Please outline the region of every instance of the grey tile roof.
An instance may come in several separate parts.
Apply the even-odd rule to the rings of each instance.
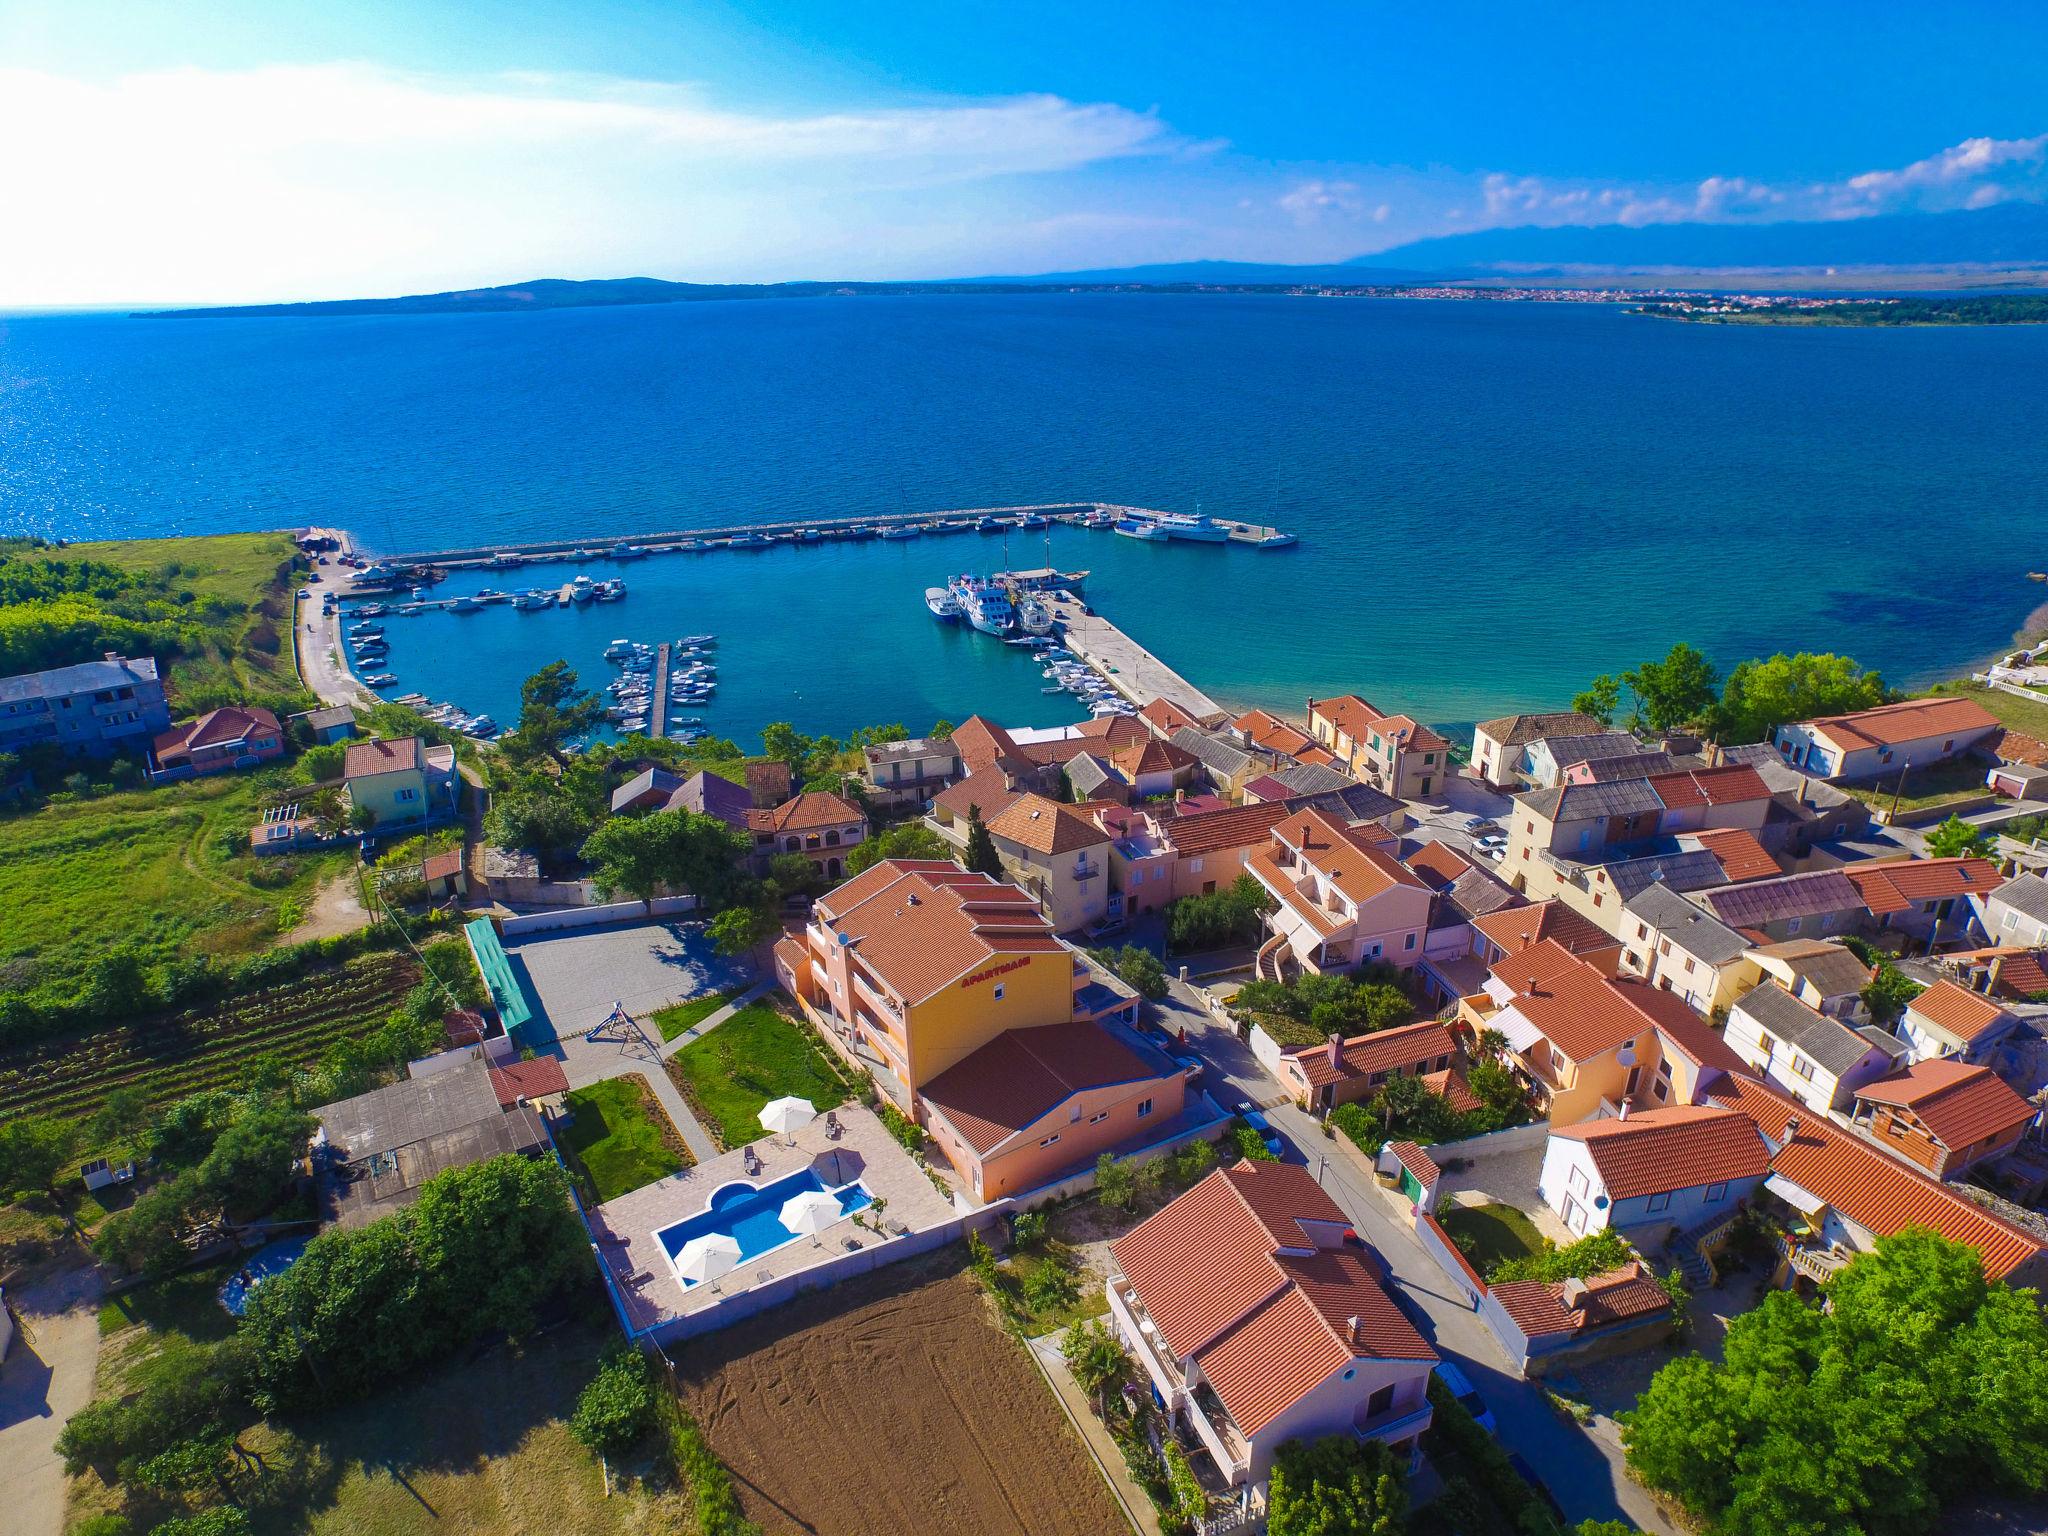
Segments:
[[[1403,809],[1403,802],[1368,785],[1352,782],[1342,788],[1288,799],[1286,803],[1293,809],[1313,808],[1353,824],[1370,821],[1379,821]]]
[[[55,699],[93,691],[158,682],[158,671],[154,657],[91,661],[64,667],[0,678],[0,703],[12,703],[40,699]]]
[[[1212,773],[1223,779],[1234,778],[1265,759],[1222,735],[1203,731],[1193,727],[1181,727],[1169,737],[1173,744],[1187,751]]]
[[[1302,795],[1315,794],[1344,789],[1356,782],[1351,776],[1324,764],[1295,764],[1270,775],[1281,782],[1291,794]]]
[[[316,730],[324,730],[340,725],[354,725],[354,711],[346,704],[310,711],[305,717],[309,727]]]
[[[1597,733],[1604,727],[1593,717],[1574,711],[1560,712],[1510,715],[1481,723],[1475,729],[1504,746],[1521,746],[1543,737],[1555,735]]]
[[[1990,900],[2001,902],[2038,922],[2048,923],[2048,881],[2035,874],[2030,873],[2017,876],[1991,893]]]
[[[1444,905],[1456,920],[1464,920],[1523,904],[1526,899],[1490,872],[1475,866],[1459,876],[1443,894]]]
[[[867,745],[863,749],[865,761],[872,764],[946,754],[958,757],[957,753],[948,742],[922,738]]]
[[[1076,794],[1088,798],[1107,783],[1124,784],[1122,776],[1100,758],[1089,753],[1080,753],[1069,759],[1064,766],[1066,776]]]
[[[1718,859],[1704,849],[1654,853],[1607,861],[1598,866],[1616,888],[1625,904],[1640,893],[1660,886],[1679,892],[1701,891],[1728,884],[1726,874]]]
[[[1718,918],[1738,928],[1792,918],[1863,909],[1865,902],[1854,884],[1839,870],[1811,872],[1708,891],[1701,897]]]
[[[1750,948],[1749,941],[1666,883],[1648,885],[1625,902],[1626,910],[1680,948],[1710,965],[1719,966],[1740,957]]]
[[[1551,820],[1569,821],[1660,812],[1665,808],[1662,800],[1645,778],[1583,785],[1565,785],[1554,791],[1538,791],[1533,794],[1555,793],[1558,797],[1555,810],[1546,813]]]
[[[680,776],[663,767],[655,766],[647,769],[622,784],[613,793],[610,804],[614,813],[621,811],[639,797],[652,792],[666,796],[674,792],[683,782]]]
[[[1767,981],[1742,997],[1734,1006],[1769,1034],[1790,1044],[1827,1071],[1838,1076],[1865,1058],[1875,1042],[1851,1027],[1806,1007],[1773,981]]]
[[[1607,782],[1648,777],[1676,770],[1680,765],[1679,760],[1667,751],[1652,750],[1587,761],[1593,782]],[[1690,759],[1692,766],[1704,766],[1696,759]]]
[[[1621,732],[1600,732],[1594,734],[1545,738],[1544,743],[1553,761],[1561,768],[1581,762],[1640,755],[1644,752],[1643,745],[1632,736]]]

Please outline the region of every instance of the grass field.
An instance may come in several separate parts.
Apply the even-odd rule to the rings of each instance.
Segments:
[[[651,1020],[660,1031],[663,1041],[671,1041],[728,1003],[744,989],[735,987],[685,1001],[660,1010],[651,1016]]]
[[[1530,1218],[1519,1209],[1495,1202],[1479,1207],[1459,1206],[1438,1211],[1439,1222],[1454,1239],[1467,1234],[1475,1245],[1466,1254],[1481,1275],[1489,1274],[1497,1263],[1543,1253],[1546,1243]]]
[[[350,854],[338,852],[260,860],[245,851],[247,830],[261,814],[258,778],[236,774],[46,806],[0,821],[0,966],[0,990],[20,989],[82,973],[110,947],[138,942],[154,961],[183,953],[246,954],[270,947],[278,937],[280,908],[301,903],[333,871],[346,867]]]
[[[738,1147],[765,1135],[758,1118],[760,1110],[773,1099],[790,1095],[808,1099],[820,1113],[851,1098],[851,1087],[837,1067],[801,1027],[763,1000],[744,1008],[714,1030],[687,1045],[669,1059],[669,1070],[726,1147]]]
[[[181,696],[227,688],[268,695],[298,688],[291,641],[295,629],[290,564],[297,550],[289,533],[267,532],[185,538],[88,542],[23,553],[29,557],[96,561],[139,574],[167,573],[169,591],[237,605],[243,613],[223,626],[220,645],[208,653],[176,658],[166,679],[174,707]]]
[[[559,1139],[589,1193],[599,1204],[689,1166],[692,1160],[668,1118],[639,1074],[624,1074],[568,1093],[565,1104],[574,1118]]]
[[[2048,694],[2035,699],[2024,698],[1963,679],[1957,679],[1939,685],[1932,691],[1937,694],[1969,698],[2007,726],[2048,742]]]
[[[1991,793],[1985,783],[1985,765],[1974,758],[1934,764],[1905,773],[1902,787],[1898,773],[1876,783],[1842,787],[1848,793],[1879,811],[1888,810],[1893,804],[1895,791],[1900,812],[1920,810],[1953,802],[1979,800]],[[2024,705],[2024,701],[2013,699],[2013,703]]]

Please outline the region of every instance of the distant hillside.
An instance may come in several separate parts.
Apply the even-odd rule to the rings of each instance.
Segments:
[[[1504,228],[1420,240],[1350,261],[1343,269],[1356,279],[1380,282],[1394,272],[1430,271],[1443,275],[1512,275],[1578,269],[1711,271],[1716,269],[2048,265],[2048,205],[2009,202],[1987,209],[1944,213],[1883,215],[1851,220],[1738,225],[1694,223]]]

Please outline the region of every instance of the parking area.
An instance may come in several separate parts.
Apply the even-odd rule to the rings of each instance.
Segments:
[[[506,941],[506,952],[531,997],[542,1025],[562,1040],[595,1028],[619,1003],[638,1018],[685,999],[745,982],[746,970],[717,956],[701,922],[657,920],[574,932],[542,934]]]
[[[1543,1201],[1537,1189],[1545,1147],[1540,1140],[1530,1147],[1496,1151],[1461,1159],[1463,1167],[1446,1167],[1440,1187],[1440,1206],[1496,1202],[1514,1206],[1528,1215],[1542,1235],[1561,1245],[1574,1239],[1557,1214]]]

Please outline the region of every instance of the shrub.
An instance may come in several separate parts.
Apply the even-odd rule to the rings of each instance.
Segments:
[[[1018,1250],[1029,1250],[1038,1247],[1045,1239],[1047,1232],[1047,1217],[1041,1209],[1019,1213],[1012,1221],[1012,1243]]]
[[[1408,1504],[1400,1470],[1386,1444],[1333,1434],[1313,1442],[1289,1441],[1282,1445],[1273,1465],[1268,1508],[1269,1536],[1319,1536],[1341,1531],[1350,1536],[1402,1536]]]
[[[591,1381],[584,1387],[570,1421],[570,1429],[585,1446],[602,1456],[616,1456],[640,1440],[653,1423],[658,1401],[645,1357],[629,1347],[620,1346],[608,1351]]]
[[[1137,1194],[1136,1174],[1129,1164],[1116,1160],[1110,1153],[1104,1152],[1098,1158],[1096,1168],[1096,1191],[1102,1203],[1111,1210],[1128,1211],[1135,1205]]]
[[[1583,1279],[1611,1271],[1637,1258],[1636,1251],[1622,1235],[1610,1228],[1589,1235],[1561,1248],[1551,1247],[1542,1253],[1503,1261],[1487,1278],[1490,1283],[1525,1280],[1534,1280],[1553,1283],[1575,1278]]]
[[[877,1109],[880,1117],[891,1135],[907,1150],[913,1153],[920,1152],[928,1138],[926,1132],[906,1116],[890,1101],[885,1097],[878,1100]]]
[[[1075,1276],[1065,1264],[1049,1259],[1034,1270],[1024,1286],[1024,1298],[1035,1312],[1055,1312],[1073,1305],[1079,1296],[1079,1287]]]
[[[691,1489],[699,1536],[760,1536],[759,1527],[743,1518],[729,1471],[716,1457],[695,1421],[677,1405],[672,1422],[672,1448],[679,1472]]]

